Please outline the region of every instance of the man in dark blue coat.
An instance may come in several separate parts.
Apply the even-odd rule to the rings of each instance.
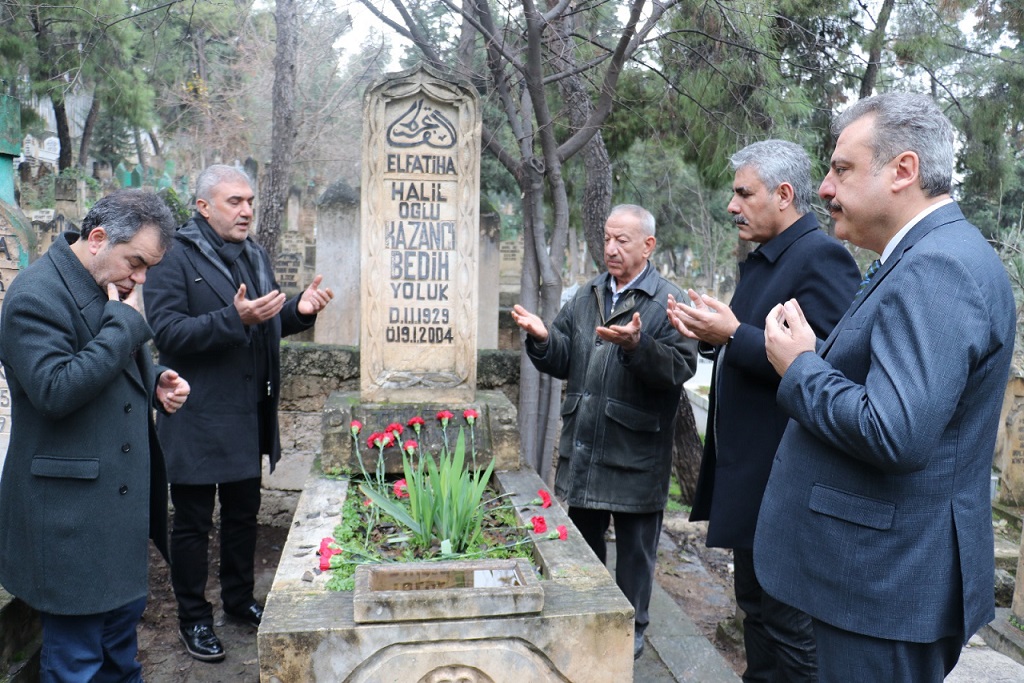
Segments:
[[[765,591],[813,617],[821,682],[880,681],[939,683],[952,669],[971,634],[994,618],[994,562],[990,491],[991,463],[1016,332],[1016,307],[1009,279],[997,253],[951,198],[955,135],[951,124],[933,99],[925,95],[889,93],[858,101],[834,121],[833,133],[838,135],[830,171],[819,188],[841,237],[879,254],[879,266],[825,342],[805,321],[803,299],[781,301],[766,317],[766,353],[781,378],[777,399],[790,418],[772,468],[755,535],[755,566]]]
[[[206,598],[208,550],[215,496],[219,496],[221,508],[221,596],[225,614],[258,627],[263,610],[254,597],[254,558],[261,487],[262,454],[269,455],[271,472],[280,457],[277,412],[280,382],[279,339],[313,326],[316,314],[334,297],[330,289],[320,289],[321,275],[300,295],[289,300],[279,291],[267,253],[249,237],[255,198],[247,175],[232,166],[214,165],[202,172],[197,180],[195,216],[176,233],[177,248],[152,272],[145,288],[146,307],[162,362],[174,364],[193,382],[190,405],[171,419],[159,417],[156,425],[166,456],[174,513],[171,541],[172,583],[178,603],[180,636],[191,656],[203,661],[221,661],[226,654],[213,629],[213,608]]]
[[[155,367],[144,345],[153,335],[141,313],[142,296],[137,286],[146,281],[147,269],[160,261],[172,240],[175,225],[169,210],[153,192],[122,190],[99,200],[83,220],[81,233],[67,232],[57,237],[47,252],[16,277],[5,296],[0,323],[0,355],[9,385],[13,430],[0,484],[0,580],[5,588],[42,614],[41,682],[46,683],[92,681],[142,681],[135,629],[147,602],[149,537],[166,557],[167,493],[163,460],[152,424],[151,407],[172,414],[186,401],[190,386],[172,370]]]
[[[755,576],[752,547],[758,512],[776,449],[789,418],[774,402],[779,378],[766,357],[763,328],[765,315],[778,301],[798,297],[815,332],[826,337],[855,296],[859,275],[854,259],[840,243],[822,232],[810,208],[814,196],[808,155],[800,146],[783,140],[766,140],[745,147],[730,158],[735,171],[734,195],[728,207],[743,238],[760,244],[741,265],[741,277],[730,306],[690,290],[691,306],[676,301],[670,312],[680,333],[699,340],[700,353],[715,360],[704,455],[690,520],[709,520],[707,546],[733,548],[736,604],[744,611],[744,637],[747,661],[743,681],[816,681],[816,660],[810,619],[805,614],[766,595]]]

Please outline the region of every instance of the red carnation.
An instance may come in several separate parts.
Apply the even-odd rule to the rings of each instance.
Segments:
[[[533,532],[536,534],[544,534],[547,530],[546,519],[542,516],[533,516],[530,520],[533,526]]]

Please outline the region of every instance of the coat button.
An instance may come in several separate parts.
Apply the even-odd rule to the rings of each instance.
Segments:
[[[132,411],[132,404],[130,403],[125,403],[124,406],[124,412],[127,413],[131,413]]]
[[[121,485],[119,489],[119,494],[123,495],[127,494],[128,490],[128,489],[127,485]]]
[[[130,443],[125,442],[122,446],[121,449],[123,453],[128,453],[131,449]]]
[[[598,339],[595,342],[595,346],[601,346],[604,340]]]

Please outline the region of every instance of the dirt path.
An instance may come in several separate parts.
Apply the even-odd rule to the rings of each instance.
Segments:
[[[188,655],[178,637],[177,609],[170,582],[169,568],[155,549],[151,546],[150,571],[150,588],[147,607],[139,627],[140,658],[146,683],[255,683],[260,681],[255,628],[225,619],[219,601],[219,537],[215,532],[211,541],[211,564],[207,595],[214,606],[215,631],[225,647],[226,659],[218,663],[199,662]],[[262,604],[270,588],[287,534],[287,529],[260,526],[257,540],[256,597]]]

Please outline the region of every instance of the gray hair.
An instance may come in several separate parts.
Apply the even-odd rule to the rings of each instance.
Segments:
[[[811,211],[815,194],[811,179],[811,162],[807,153],[801,146],[788,141],[777,139],[770,139],[750,144],[738,151],[729,158],[734,172],[744,167],[749,167],[754,170],[761,181],[770,192],[787,183],[793,187],[795,208],[802,215]]]
[[[210,201],[212,194],[213,188],[223,182],[230,181],[242,181],[248,184],[251,189],[253,184],[247,173],[237,167],[221,164],[216,164],[208,167],[200,173],[197,179],[196,188],[196,198]]]
[[[82,237],[86,239],[93,228],[102,227],[106,233],[110,246],[129,242],[142,228],[152,227],[157,229],[161,248],[166,251],[171,245],[177,226],[170,210],[160,197],[151,191],[139,189],[121,189],[102,198],[92,207],[83,220],[80,231]]]
[[[872,168],[876,172],[902,152],[911,151],[918,155],[921,187],[929,197],[950,193],[954,160],[954,127],[930,96],[912,93],[887,93],[860,100],[836,118],[832,125],[832,133],[838,137],[847,126],[866,115],[875,115],[873,143]]]
[[[655,236],[656,232],[656,225],[654,216],[649,211],[638,205],[630,204],[620,204],[612,207],[609,214],[609,218],[614,215],[621,213],[628,214],[637,220],[644,235],[647,236]]]

